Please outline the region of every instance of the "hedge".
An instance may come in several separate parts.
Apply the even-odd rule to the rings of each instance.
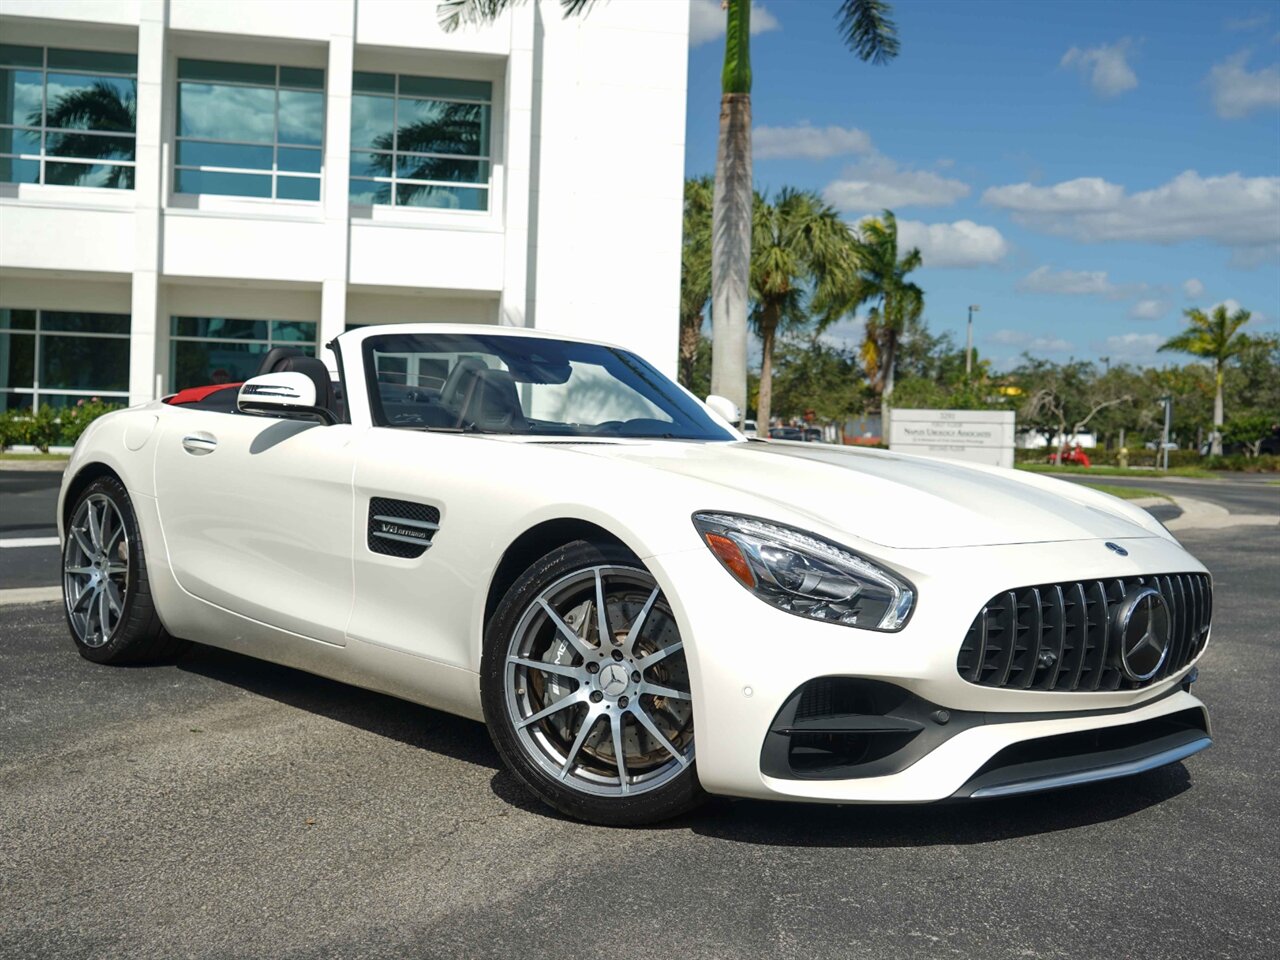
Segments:
[[[19,445],[29,445],[44,453],[53,445],[72,446],[95,419],[104,414],[122,408],[118,405],[105,403],[95,398],[67,408],[55,408],[45,405],[34,411],[16,410],[0,412],[0,450]]]

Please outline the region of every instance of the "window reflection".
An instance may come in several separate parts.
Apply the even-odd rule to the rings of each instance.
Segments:
[[[385,204],[479,211],[487,210],[490,178],[489,162],[492,84],[485,82],[357,72],[354,78],[350,199],[353,205]]]
[[[0,44],[0,182],[33,183],[127,189],[134,186],[136,114],[136,59],[135,55]]]
[[[122,404],[127,402],[129,371],[129,343],[130,321],[129,315],[0,309],[0,411],[46,406],[64,406],[95,398]]]
[[[324,122],[323,70],[183,59],[179,61],[178,130],[174,183],[176,192],[315,201],[320,199],[321,148]]]
[[[293,346],[309,356],[315,356],[317,325],[315,321],[276,321],[215,317],[175,317],[171,319],[170,372],[172,389],[179,390],[189,387],[220,383],[239,383],[256,374],[258,367],[266,353],[274,346]]]

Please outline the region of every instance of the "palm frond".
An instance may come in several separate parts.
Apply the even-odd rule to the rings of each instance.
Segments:
[[[477,26],[491,23],[508,10],[525,0],[439,0],[438,12],[438,21],[444,32],[453,32],[461,26]],[[567,18],[586,14],[597,0],[560,0],[563,15]]]
[[[898,55],[900,47],[896,25],[891,16],[892,7],[888,0],[842,0],[837,15],[841,36],[848,47],[861,59],[876,65],[884,64]]]

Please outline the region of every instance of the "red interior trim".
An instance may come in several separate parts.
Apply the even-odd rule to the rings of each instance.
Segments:
[[[243,383],[237,383],[219,384],[188,388],[178,392],[166,401],[173,406],[198,402],[219,391],[227,389],[239,388]]]

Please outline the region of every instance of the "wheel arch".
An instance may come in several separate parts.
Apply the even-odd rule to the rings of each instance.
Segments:
[[[640,559],[634,548],[613,532],[591,521],[572,517],[564,517],[543,521],[524,531],[505,550],[490,580],[485,603],[482,630],[487,627],[499,603],[513,584],[537,559],[566,544],[580,540],[619,546]]]
[[[59,515],[60,527],[65,531],[70,519],[70,514],[82,492],[95,481],[103,477],[111,477],[127,487],[119,473],[105,462],[95,461],[84,465],[76,473],[66,484]]]

